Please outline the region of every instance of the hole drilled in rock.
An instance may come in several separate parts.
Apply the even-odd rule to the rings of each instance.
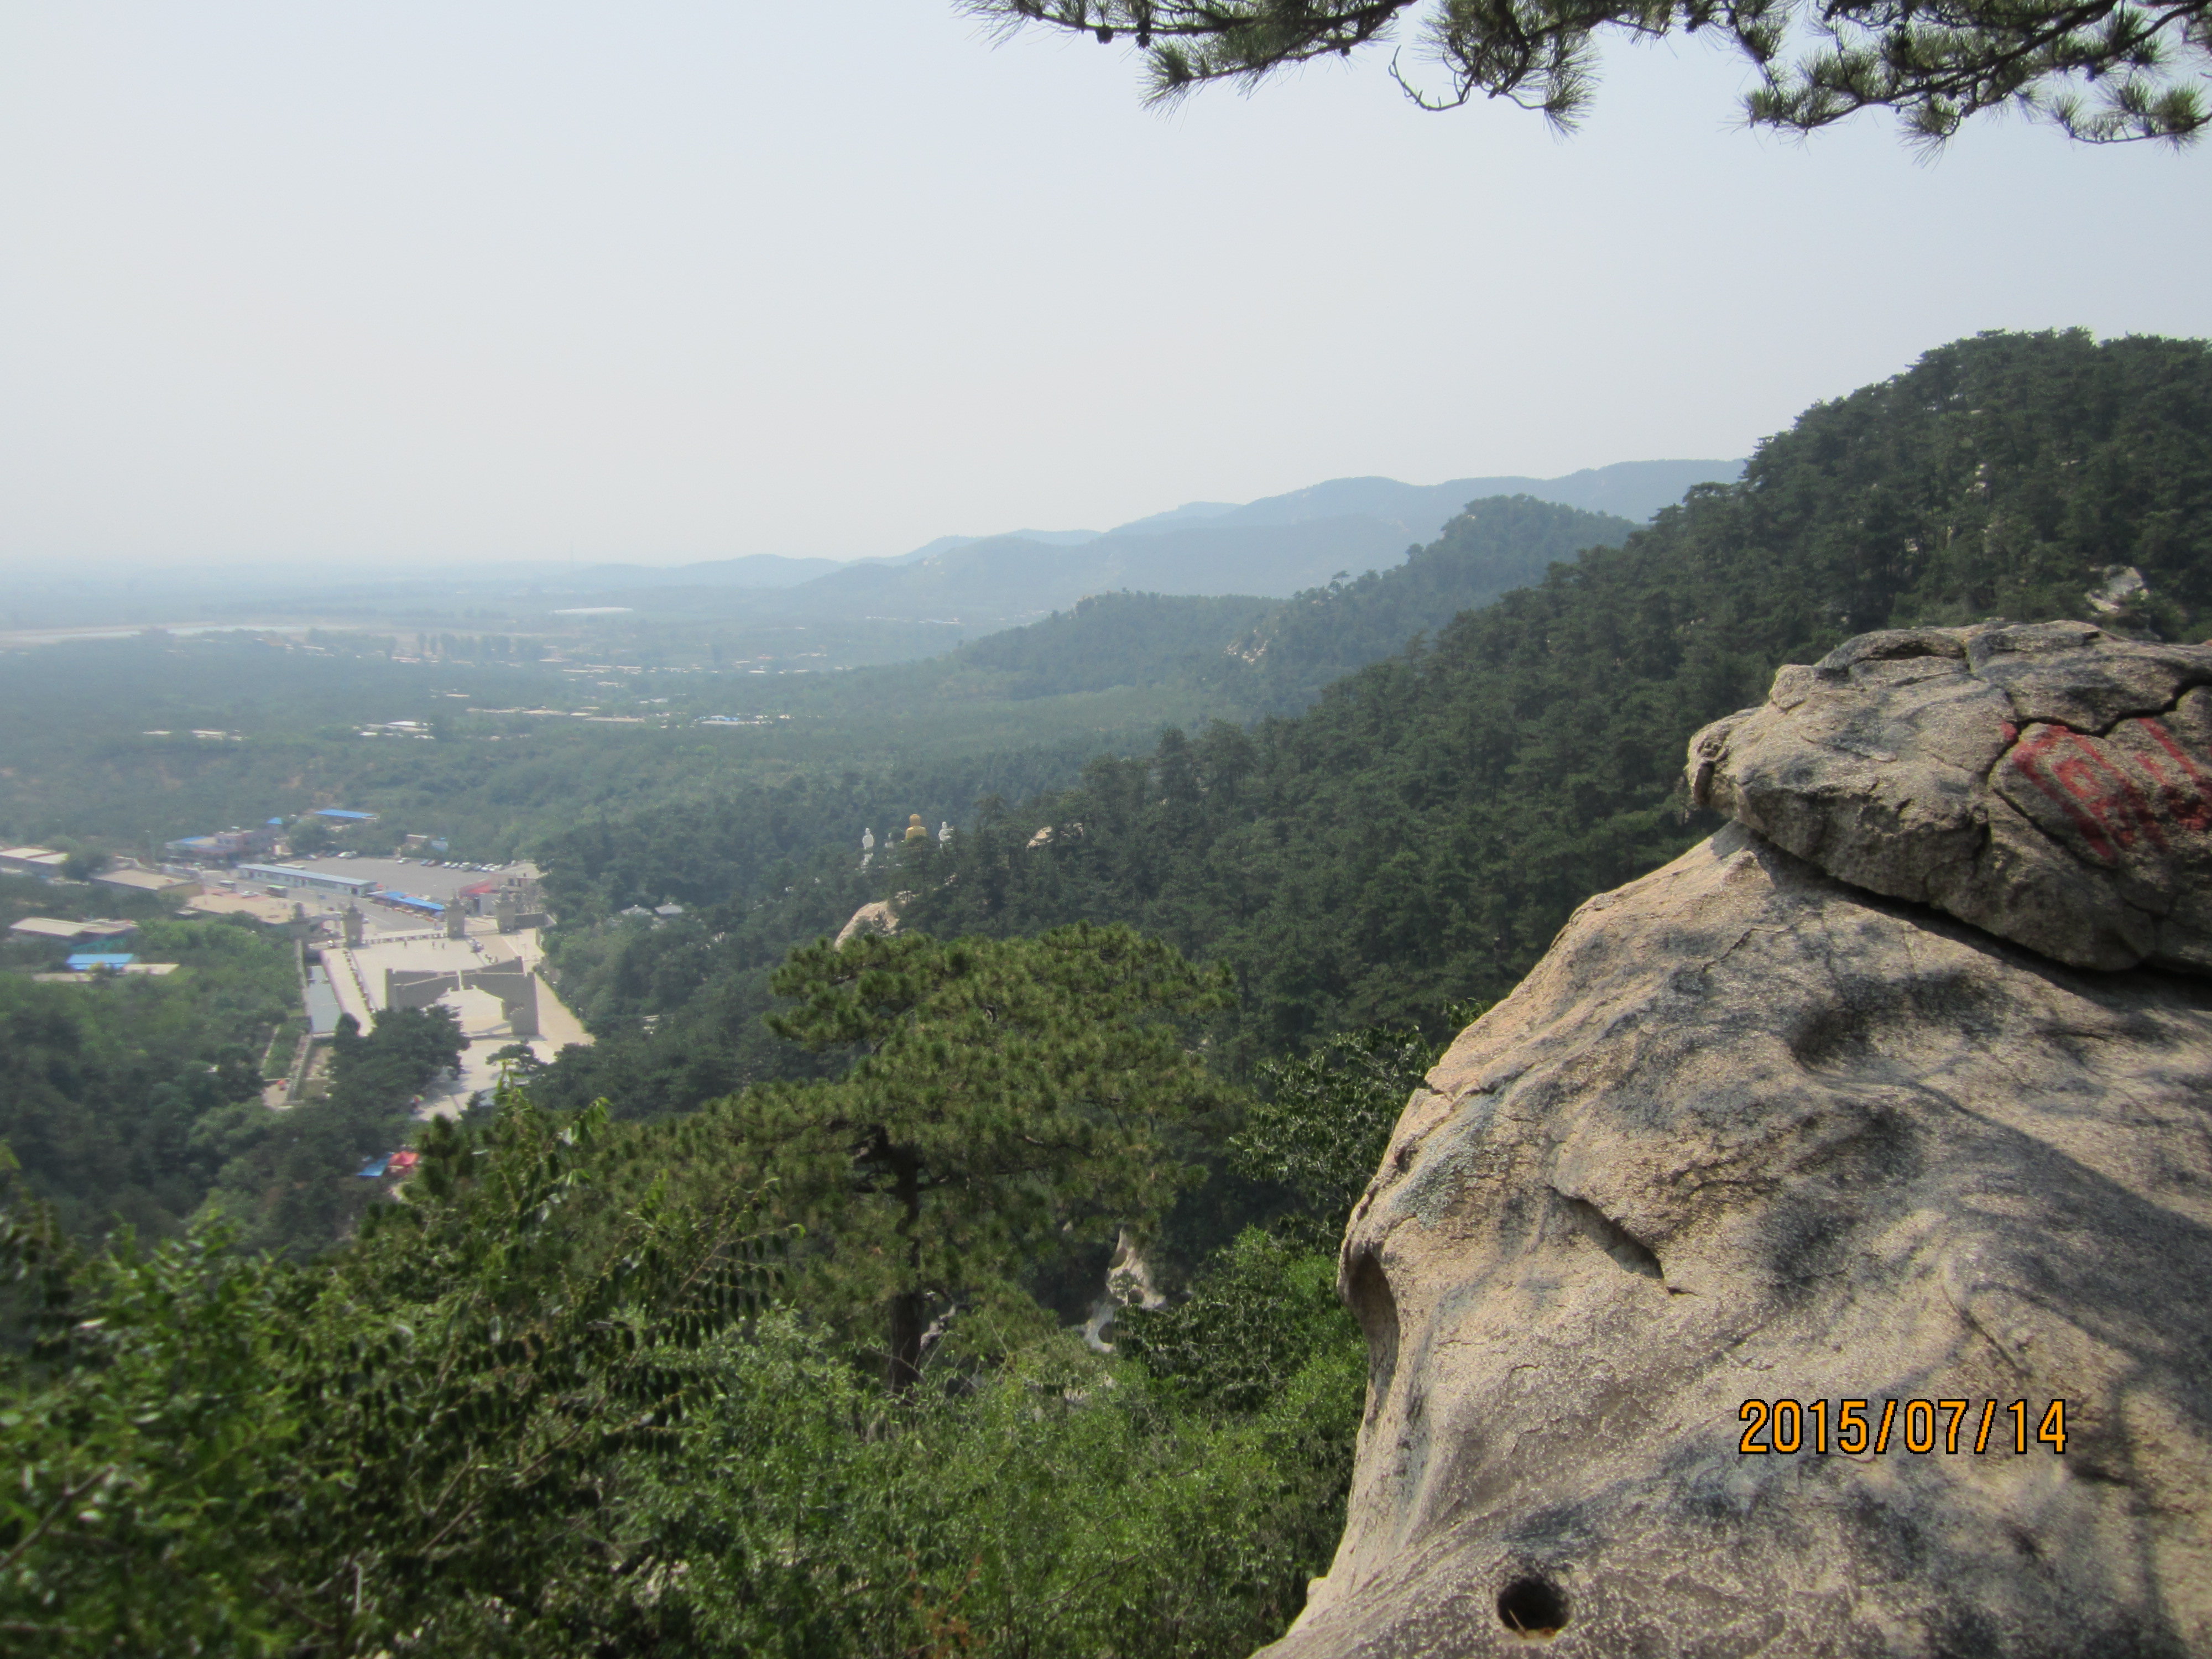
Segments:
[[[1539,1576],[1522,1576],[1510,1582],[1498,1595],[1497,1606],[1500,1621],[1510,1630],[1524,1636],[1549,1637],[1565,1627],[1568,1619],[1566,1598],[1562,1589]]]

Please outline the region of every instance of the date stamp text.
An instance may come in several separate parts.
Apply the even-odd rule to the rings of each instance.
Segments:
[[[1900,1450],[1914,1455],[2003,1453],[2024,1455],[2039,1444],[2063,1456],[2067,1436],[2065,1399],[2051,1399],[2039,1413],[2027,1400],[1972,1401],[1964,1399],[1752,1399],[1742,1401],[1738,1416],[1744,1426],[1737,1449],[1744,1455],[1840,1453],[1853,1457]]]

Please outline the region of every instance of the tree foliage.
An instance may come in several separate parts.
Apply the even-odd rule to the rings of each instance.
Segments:
[[[1194,1283],[1187,1295],[1156,1309],[1123,1309],[1113,1324],[1115,1345],[1186,1397],[1209,1408],[1244,1411],[1279,1393],[1318,1350],[1342,1345],[1343,1329],[1350,1322],[1336,1295],[1334,1255],[1301,1249],[1278,1230],[1248,1228]],[[1349,1480],[1351,1445],[1348,1436],[1333,1450],[1342,1457],[1342,1476]]]
[[[260,1104],[263,1052],[299,994],[292,947],[246,924],[149,920],[133,944],[141,958],[180,964],[170,975],[125,975],[81,984],[40,983],[22,974],[0,973],[0,1140],[12,1147],[28,1188],[53,1205],[68,1231],[88,1237],[124,1222],[155,1237],[175,1234],[206,1195],[234,1149],[227,1138],[234,1122],[272,1116]]]
[[[7,1366],[0,1432],[19,1474],[0,1499],[0,1615],[19,1653],[175,1653],[554,1652],[602,1618],[622,1563],[609,1547],[621,1521],[599,1505],[622,1461],[672,1452],[685,1382],[679,1358],[761,1304],[771,1268],[740,1191],[699,1206],[655,1206],[579,1229],[572,1218],[594,1194],[593,1156],[604,1117],[551,1121],[516,1099],[482,1139],[441,1127],[426,1142],[423,1202],[382,1212],[361,1248],[331,1268],[295,1269],[229,1250],[220,1227],[142,1251],[132,1243],[76,1261],[35,1211],[13,1218],[3,1243],[19,1274],[46,1279],[38,1346]]]
[[[780,1183],[779,1199],[826,1242],[843,1297],[887,1309],[886,1376],[902,1389],[919,1379],[927,1315],[959,1299],[992,1301],[1018,1291],[1022,1273],[1067,1246],[1149,1231],[1186,1181],[1190,1127],[1234,1100],[1195,1050],[1196,1024],[1228,1006],[1225,975],[1194,969],[1170,949],[1121,928],[1073,926],[1032,939],[955,940],[860,934],[841,946],[821,941],[794,952],[774,986],[799,1006],[772,1022],[782,1034],[811,1048],[853,1053],[852,1067],[835,1081],[759,1087],[727,1108],[739,1142]]]
[[[804,784],[690,802],[653,793],[631,812],[580,824],[547,844],[548,884],[563,916],[549,945],[562,996],[593,1032],[594,1046],[566,1050],[537,1088],[540,1098],[573,1109],[605,1097],[618,1117],[640,1118],[690,1109],[757,1082],[821,1075],[823,1064],[768,1031],[771,973],[793,947],[839,929],[860,905],[942,877],[906,878],[885,851],[864,872],[851,839],[800,858],[773,858],[775,847],[803,841],[811,823],[888,824],[947,801],[946,817],[969,823],[1034,792],[1037,774],[1014,764],[948,768],[917,762],[911,808],[886,811],[879,782],[853,778],[817,799]],[[1120,593],[1097,596],[1043,622],[972,643],[949,657],[955,684],[977,675],[1037,695],[1086,694],[1148,674],[1175,674],[1240,714],[1298,713],[1342,673],[1404,650],[1410,636],[1531,580],[1590,545],[1618,545],[1635,527],[1622,520],[1515,496],[1473,502],[1431,546],[1413,550],[1401,563],[1273,604]],[[690,907],[667,921],[611,915],[627,903],[665,896]],[[1068,757],[1063,783],[1080,776],[1082,761],[1112,745],[1102,738]]]
[[[1354,1205],[1376,1172],[1390,1134],[1412,1091],[1421,1085],[1435,1054],[1434,1045],[1412,1027],[1372,1027],[1333,1035],[1297,1058],[1261,1061],[1262,1093],[1231,1141],[1232,1160],[1243,1174],[1285,1188],[1298,1202],[1279,1226],[1312,1248],[1334,1251]],[[1463,1006],[1446,1012],[1448,1025],[1472,1019],[1476,1010]]]
[[[240,1100],[193,1109],[194,1133],[252,1121],[217,1197],[271,1254],[235,1249],[222,1222],[88,1253],[61,1216],[20,1190],[0,1220],[0,1310],[21,1317],[0,1364],[0,1624],[13,1653],[370,1655],[1200,1656],[1245,1650],[1280,1633],[1334,1540],[1360,1411],[1361,1347],[1323,1255],[1437,1039],[1523,973],[1574,905],[1703,833],[1679,817],[1678,769],[1690,730],[1763,694],[1774,667],[1883,624],[2072,615],[2188,639],[2212,627],[2212,357],[2200,344],[2063,335],[1962,341],[1893,380],[1811,410],[1732,487],[1702,489],[1619,548],[1598,548],[1341,684],[1298,719],[1164,733],[1147,754],[1101,757],[1075,789],[982,812],[945,847],[902,845],[870,873],[914,890],[900,936],[812,945],[774,970],[777,932],[830,926],[854,890],[773,866],[785,909],[725,899],[706,921],[607,922],[587,975],[622,1022],[665,1008],[678,1039],[788,998],[781,1024],[815,1069],[684,1116],[637,1123],[507,1097],[489,1120],[422,1127],[422,1165],[394,1194],[343,1173],[353,1147],[383,1149],[418,1079],[453,1054],[451,1024],[422,1013],[343,1040],[325,1119]],[[142,989],[8,984],[6,1099],[82,1127],[106,1079],[145,1077],[223,1076],[223,1053],[185,1042],[191,984],[252,986],[275,964],[249,930],[191,934],[193,966]],[[1201,1163],[1292,1196],[1273,1231],[1246,1231],[1164,1307],[1124,1310],[1103,1354],[1054,1324],[1032,1292],[1052,1261],[1159,1213]],[[915,1373],[925,1316],[962,1354],[902,1389],[871,1376],[886,1347]],[[1352,585],[1310,599],[1313,627],[1389,625]],[[52,1190],[63,1139],[27,1141],[22,1185]],[[1235,1075],[1256,1077],[1261,1098],[1231,1124]],[[2118,565],[2145,580],[2124,610],[2106,576]],[[744,957],[744,996],[703,969]],[[714,854],[707,817],[675,838]],[[611,1037],[609,1075],[645,1050]]]
[[[1911,0],[1677,0],[1589,3],[1589,0],[1431,0],[1419,9],[1418,51],[1442,73],[1441,90],[1424,91],[1393,62],[1392,74],[1424,107],[1454,108],[1478,98],[1504,98],[1571,127],[1590,103],[1601,40],[1608,35],[1646,41],[1677,34],[1717,38],[1743,53],[1759,76],[1744,106],[1750,124],[1806,133],[1868,109],[1893,110],[1914,140],[1940,143],[1971,118],[2009,106],[2052,123],[2077,141],[2190,141],[2212,118],[2202,82],[2212,67],[2212,9],[2203,0],[1966,0],[1931,6]],[[1033,23],[1091,34],[1103,44],[1127,36],[1146,56],[1153,100],[1173,100],[1210,81],[1253,84],[1291,65],[1390,41],[1418,0],[966,0],[968,9],[1011,28]]]
[[[364,1161],[398,1150],[415,1132],[414,1103],[440,1070],[453,1066],[465,1043],[452,1009],[434,1007],[386,1010],[366,1035],[345,1015],[333,1040],[328,1091],[276,1112],[255,1100],[204,1121],[197,1134],[223,1159],[209,1196],[208,1208],[231,1219],[247,1247],[307,1257],[328,1249],[349,1233],[382,1190],[356,1176]]]
[[[721,1145],[691,1125],[622,1126],[595,1114],[547,1115],[510,1094],[489,1124],[431,1128],[420,1172],[342,1256],[306,1266],[240,1255],[206,1231],[153,1248],[77,1255],[34,1203],[0,1215],[0,1256],[38,1345],[0,1349],[0,1622],[11,1653],[173,1655],[782,1656],[788,1659],[988,1651],[1073,1659],[1108,1653],[1186,1659],[1247,1650],[1281,1632],[1334,1542],[1364,1369],[1351,1322],[1315,1294],[1327,1265],[1275,1250],[1245,1262],[1238,1283],[1259,1307],[1294,1301],[1303,1322],[1263,1376],[1212,1398],[1056,1333],[1032,1338],[955,1390],[887,1395],[802,1306],[776,1305],[782,1235],[763,1215],[760,1189],[671,1155]]]

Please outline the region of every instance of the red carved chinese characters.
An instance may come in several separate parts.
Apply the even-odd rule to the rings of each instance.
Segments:
[[[2107,739],[2094,738],[2059,726],[2037,726],[2012,749],[2006,763],[2061,812],[2094,856],[2111,862],[2142,844],[2161,854],[2170,851],[2169,827],[2202,832],[2212,824],[2205,775],[2155,717],[2142,717],[2121,722]]]

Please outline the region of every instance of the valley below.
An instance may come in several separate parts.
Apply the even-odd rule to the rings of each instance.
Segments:
[[[1743,463],[1642,462],[1553,478],[1346,479],[1237,507],[1201,501],[1113,530],[944,538],[904,557],[222,580],[113,592],[61,580],[10,593],[0,647],[0,1124],[4,1191],[0,1626],[42,1653],[1224,1656],[1450,1659],[1548,1641],[1561,1653],[2183,1656],[2212,1650],[2210,1352],[2212,1091],[2212,352],[2197,340],[1982,333],[1807,411]]]

